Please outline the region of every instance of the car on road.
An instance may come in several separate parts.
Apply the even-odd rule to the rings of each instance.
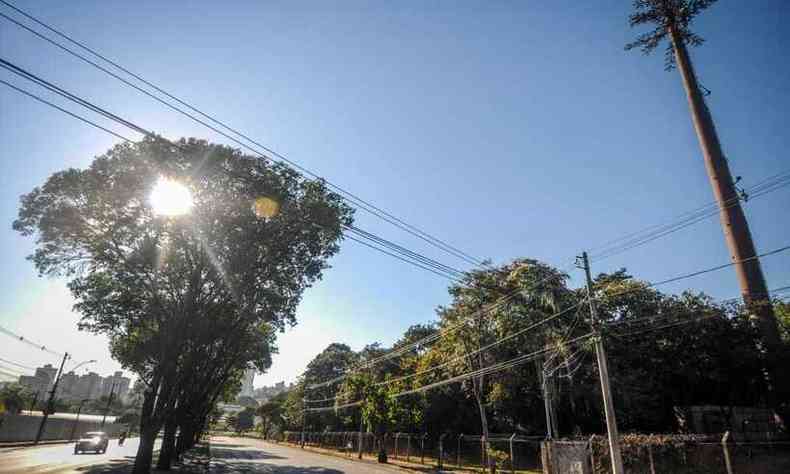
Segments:
[[[97,431],[95,432],[86,432],[84,436],[77,441],[74,448],[74,455],[88,451],[103,454],[107,449],[109,441],[109,436],[104,432]]]

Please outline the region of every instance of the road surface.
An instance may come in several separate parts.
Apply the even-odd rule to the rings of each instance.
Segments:
[[[405,473],[403,469],[373,463],[354,461],[329,455],[317,454],[309,451],[246,438],[211,437],[211,474],[370,474]]]
[[[74,444],[45,445],[40,447],[8,448],[0,449],[0,474],[15,473],[37,473],[58,474],[73,473],[90,474],[110,472],[128,467],[132,463],[138,447],[138,438],[130,438],[125,441],[124,445],[119,447],[116,439],[111,439],[106,454],[87,454],[73,455]]]

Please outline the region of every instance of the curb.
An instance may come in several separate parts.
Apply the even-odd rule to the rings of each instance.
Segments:
[[[0,452],[6,452],[19,450],[34,447],[44,447],[53,445],[57,445],[70,444],[75,442],[75,440],[53,440],[49,441],[43,441],[37,444],[31,441],[4,444],[0,444]]]

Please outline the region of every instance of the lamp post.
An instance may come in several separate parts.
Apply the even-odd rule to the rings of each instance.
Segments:
[[[76,416],[76,418],[69,439],[70,441],[74,439],[75,432],[78,426],[81,410],[85,402],[89,401],[89,399],[82,399],[80,402]]]

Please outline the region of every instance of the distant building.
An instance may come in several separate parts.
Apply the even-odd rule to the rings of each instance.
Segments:
[[[287,386],[286,387],[285,382],[279,382],[272,386],[267,386],[256,388],[254,391],[254,398],[260,403],[264,403],[278,395],[285,392],[289,391],[293,386],[292,384]]]
[[[93,371],[80,377],[76,385],[77,387],[74,399],[97,399],[100,397],[103,387],[103,378]]]
[[[35,376],[46,380],[46,388],[49,389],[54,383],[55,379],[57,375],[58,369],[50,364],[47,364],[42,367],[37,368],[35,372]]]
[[[128,394],[131,381],[128,377],[123,377],[123,372],[119,371],[105,378],[94,372],[79,376],[73,371],[62,374],[58,386],[57,397],[66,400],[97,399],[103,396],[109,396],[111,389],[117,398],[125,401]],[[49,364],[35,369],[35,375],[24,375],[19,377],[19,384],[24,386],[33,392],[43,393],[51,389],[57,376],[58,369]]]
[[[43,393],[47,391],[48,385],[48,378],[37,376],[23,375],[19,377],[19,384],[26,388],[32,392],[38,392]]]
[[[128,393],[131,381],[129,378],[123,376],[123,372],[117,371],[111,376],[104,378],[101,392],[101,396],[109,396],[112,390],[116,399],[124,400]]]
[[[242,379],[242,383],[241,390],[238,396],[241,397],[248,397],[252,398],[254,395],[253,383],[255,375],[255,369],[247,369],[244,374]]]
[[[62,375],[60,380],[57,394],[59,398],[66,399],[79,399],[78,394],[76,393],[79,381],[79,376],[72,371]]]

